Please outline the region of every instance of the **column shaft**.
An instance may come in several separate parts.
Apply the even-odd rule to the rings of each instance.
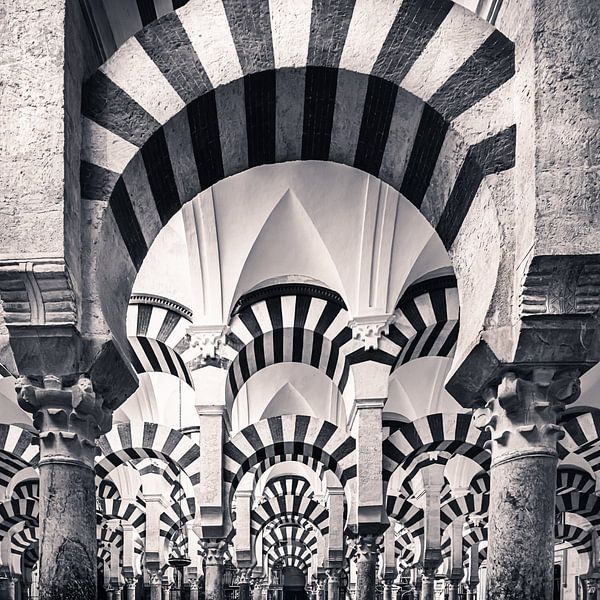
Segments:
[[[422,579],[422,583],[421,596],[422,600],[434,600],[434,595],[435,579],[433,574],[423,574]]]
[[[15,583],[13,579],[6,578],[4,579],[0,579],[0,600],[15,600]]]
[[[238,595],[239,600],[251,600],[250,588],[250,584],[248,582],[244,582],[239,584],[239,597]]]
[[[491,484],[489,514],[488,583],[488,596],[490,600],[515,600],[523,598],[535,598],[551,600],[553,591],[555,486],[557,462],[556,456],[539,454],[520,457],[493,466],[491,472]]]
[[[378,554],[377,536],[373,535],[359,535],[356,546],[357,552],[357,570],[356,593],[356,600],[371,600],[375,598],[376,588],[376,569]]]

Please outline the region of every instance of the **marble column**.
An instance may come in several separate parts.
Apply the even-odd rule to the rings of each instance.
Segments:
[[[317,579],[317,600],[327,600],[327,588],[326,579],[324,575],[319,575]]]
[[[200,542],[205,554],[206,563],[204,571],[205,581],[205,600],[223,600],[223,577],[224,555],[227,545],[223,540],[215,539],[205,539]]]
[[[379,550],[378,536],[371,534],[365,534],[357,536],[356,545],[357,578],[356,583],[356,600],[371,600],[375,598],[376,582],[376,569]]]
[[[448,600],[458,600],[459,582],[455,580],[451,579],[448,582]]]
[[[327,596],[328,600],[340,600],[340,579],[341,569],[335,568],[330,568],[326,570],[327,578]]]
[[[598,580],[589,577],[585,579],[586,600],[597,600],[598,596]]]
[[[555,490],[557,462],[556,442],[564,432],[555,422],[565,405],[577,399],[580,389],[577,374],[555,368],[536,367],[528,370],[513,370],[505,372],[498,383],[484,392],[485,407],[475,410],[474,418],[477,426],[491,432],[491,449],[492,453],[488,537],[487,571],[487,600],[519,600],[525,598],[540,600],[552,600],[553,590]]]
[[[250,577],[251,569],[241,569],[239,576],[238,600],[251,600],[250,585]]]
[[[198,583],[196,579],[192,579],[194,580],[190,580],[189,591],[189,600],[198,600],[199,596]]]
[[[162,600],[170,600],[172,583],[167,581],[163,581],[161,586],[162,590]]]
[[[477,598],[477,584],[469,584],[467,587],[467,594],[466,596],[467,600],[476,600]]]
[[[150,600],[162,600],[162,582],[161,577],[157,571],[150,571]]]
[[[127,579],[125,584],[126,594],[126,600],[135,600],[136,597],[137,579],[133,578],[131,579]]]
[[[110,411],[103,407],[103,399],[95,394],[90,379],[83,376],[71,385],[59,377],[46,375],[40,388],[24,377],[17,379],[16,388],[20,408],[33,414],[33,424],[39,432],[40,459],[39,464],[39,578],[40,600],[87,600],[97,597],[97,566],[96,511],[94,460],[96,455],[96,439],[111,428],[112,416]]]
[[[114,589],[110,586],[106,588],[105,587],[106,596],[106,600],[114,600]]]
[[[262,578],[252,578],[254,579],[254,583],[252,591],[252,600],[261,600],[262,596]]]
[[[15,580],[9,576],[4,578],[0,579],[0,600],[15,600]]]
[[[421,584],[421,592],[420,597],[423,600],[434,600],[435,576],[435,570],[428,570],[423,571],[422,575]]]
[[[393,580],[384,580],[383,583],[383,600],[393,600],[393,590],[394,586],[393,584]]]

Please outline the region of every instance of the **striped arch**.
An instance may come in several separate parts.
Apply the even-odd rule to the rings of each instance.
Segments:
[[[186,333],[187,327],[192,323],[192,310],[173,300],[150,294],[133,294],[130,299],[127,314],[127,330],[131,360],[137,373],[152,372],[164,372],[180,378],[193,388],[193,382],[190,372],[181,355],[189,346],[189,340]]]
[[[297,542],[289,542],[281,545],[274,545],[268,548],[266,555],[270,567],[279,560],[282,560],[286,566],[294,566],[287,561],[291,560],[304,566],[297,568],[305,569],[311,565],[313,555],[316,553],[316,549],[313,551],[304,544]]]
[[[600,470],[600,454],[597,450],[597,444],[600,439],[600,410],[596,409],[589,409],[587,412],[574,415],[567,412],[560,421],[560,425],[565,429],[565,435],[557,444],[557,450],[560,460],[564,459],[571,453],[579,455],[589,464],[591,469],[597,477]]]
[[[120,498],[120,494],[117,487],[112,480],[108,479],[104,479],[99,483],[97,490],[97,495],[99,498],[116,500]]]
[[[435,278],[418,283],[408,288],[397,304],[393,320],[377,354],[377,361],[392,365],[392,371],[412,360],[427,356],[436,356],[449,357],[453,356],[458,336],[459,322],[459,307],[457,283],[454,276]],[[370,353],[365,353],[364,359],[369,359]]]
[[[236,4],[228,0],[207,0],[190,4],[153,22],[125,43],[88,81],[83,91],[82,198],[107,201],[100,264],[124,264],[119,255],[129,256],[128,273],[116,269],[102,289],[105,314],[117,319],[125,313],[108,310],[108,305],[120,304],[114,292],[130,285],[159,229],[191,198],[221,179],[258,165],[295,160],[326,160],[354,166],[389,183],[420,209],[450,249],[484,177],[514,166],[515,128],[506,83],[514,74],[514,44],[482,20],[450,0],[405,0],[401,3],[375,3],[368,9],[351,1],[340,5],[318,2],[304,3],[295,10],[269,11],[265,3]],[[455,61],[435,61],[440,44]],[[461,125],[465,122],[487,123],[474,131]],[[441,194],[440,179],[451,179],[451,187]],[[121,336],[123,325],[108,323]],[[497,116],[470,120],[472,114]]]
[[[0,540],[2,540],[12,527],[16,524],[22,522],[26,522],[34,527],[38,527],[39,511],[38,499],[28,498],[26,499],[11,499],[0,503]]]
[[[305,546],[313,553],[317,553],[317,534],[313,530],[302,527],[296,524],[277,527],[265,532],[263,538],[263,548],[267,548],[267,551],[273,547],[299,545]]]
[[[489,494],[484,494],[478,495],[468,494],[449,501],[440,507],[440,515],[442,527],[447,528],[457,518],[463,516],[476,515],[487,516],[487,512],[489,507]]]
[[[579,554],[588,555],[592,552],[593,547],[592,532],[573,525],[559,524],[555,524],[555,538],[557,543],[569,543]]]
[[[271,365],[286,362],[299,362],[308,364],[324,372],[343,394],[350,375],[350,366],[345,356],[359,345],[352,338],[352,332],[348,325],[350,319],[343,300],[335,292],[315,285],[287,284],[260,290],[260,294],[248,294],[249,300],[241,298],[229,324],[230,330],[227,336],[227,345],[222,354],[231,361],[228,371],[226,391],[226,402],[230,409],[239,391],[252,375]]]
[[[17,472],[27,467],[36,466],[39,459],[39,448],[31,443],[37,438],[33,433],[16,425],[0,424],[0,495],[2,495],[9,486],[10,482]]]
[[[263,420],[244,429],[224,445],[224,477],[229,489],[231,499],[243,476],[256,465],[268,460],[272,465],[289,460],[304,462],[304,458],[315,460],[336,475],[344,487],[356,477],[356,444],[354,438],[330,422],[313,417],[298,415],[283,415]]]
[[[412,540],[422,540],[424,533],[424,510],[409,502],[404,501],[397,511],[392,513],[388,512],[388,516],[402,525],[403,530],[409,534]]]
[[[287,494],[265,499],[265,500],[252,510],[250,527],[252,536],[257,536],[263,527],[274,520],[279,518],[292,520],[297,517],[305,520],[309,522],[321,531],[323,535],[327,535],[329,531],[329,514],[326,508],[314,500],[308,497]]]
[[[123,500],[116,500],[104,499],[98,498],[97,503],[99,509],[106,520],[117,519],[125,521],[134,527],[141,538],[145,538],[146,532],[146,517],[144,508],[136,503]]]
[[[462,455],[475,461],[485,470],[489,470],[490,462],[490,453],[484,449],[484,444],[489,438],[489,434],[478,430],[473,424],[471,415],[464,413],[439,413],[423,417],[413,422],[403,423],[383,442],[383,481],[388,481],[397,468],[421,453],[433,451],[439,451]]]
[[[577,492],[585,494],[594,494],[596,486],[596,480],[587,471],[570,465],[559,465],[557,472],[556,494],[561,494],[573,492]]]
[[[482,471],[474,476],[469,485],[469,492],[476,495],[489,493],[491,484],[489,471]]]
[[[404,465],[406,473],[401,483],[398,495],[402,498],[409,499],[414,493],[412,482],[415,477],[419,474],[420,470],[430,465],[437,464],[441,464],[446,465],[448,461],[452,458],[452,455],[442,452],[433,457],[427,454],[421,455],[416,455],[409,463]],[[444,475],[444,485],[441,491],[441,503],[451,498],[452,492],[450,484]]]
[[[28,498],[39,499],[39,479],[28,479],[23,481],[22,481],[15,485],[12,492],[11,498],[16,499],[24,499]]]
[[[398,562],[399,566],[403,569],[409,568],[417,563],[418,557],[415,551],[415,541],[409,530],[403,529],[395,534],[395,556]]]
[[[190,478],[192,485],[197,486],[200,482],[200,448],[188,437],[175,430],[153,423],[134,423],[128,422],[115,425],[112,430],[98,440],[98,445],[103,455],[95,465],[97,487],[107,477],[112,469],[135,460],[147,458],[153,458],[163,460],[171,466],[175,479],[179,469]]]
[[[13,575],[20,575],[23,571],[23,567],[30,568],[36,563],[39,556],[39,532],[37,527],[27,525],[12,533],[11,531],[11,570]]]
[[[588,521],[592,527],[597,527],[600,523],[600,498],[594,495],[580,493],[578,492],[570,492],[557,495],[556,500],[556,510],[558,513],[569,512],[579,515]]]
[[[288,495],[295,496],[304,496],[310,498],[314,493],[311,484],[303,477],[295,475],[283,475],[271,479],[266,483],[262,495],[266,498],[271,498]]]

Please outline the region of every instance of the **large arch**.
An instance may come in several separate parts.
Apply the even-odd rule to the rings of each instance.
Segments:
[[[391,184],[420,209],[450,249],[485,175],[513,167],[515,133],[508,94],[501,89],[514,73],[514,45],[510,40],[450,0],[378,4],[368,13],[350,3],[337,10],[316,4],[310,9],[303,5],[301,20],[286,11],[270,12],[265,4],[251,19],[234,19],[227,2],[198,0],[148,25],[141,33],[124,44],[86,84],[83,96],[84,134],[83,138],[82,197],[107,202],[96,267],[105,318],[117,340],[124,335],[124,306],[135,274],[157,232],[183,204],[220,179],[261,164],[294,160],[328,160],[354,166]],[[464,140],[458,131],[460,118],[491,94],[495,96],[492,109],[499,117]],[[435,61],[440,35],[457,58],[454,62]],[[437,166],[443,162],[453,184],[442,184]],[[281,44],[281,39],[301,40],[298,53]],[[366,37],[372,42],[361,48]]]
[[[261,421],[244,429],[224,445],[224,477],[231,498],[245,473],[257,465],[267,460],[272,464],[289,460],[314,460],[333,472],[344,487],[356,477],[356,442],[352,436],[325,420],[299,415],[283,415]]]

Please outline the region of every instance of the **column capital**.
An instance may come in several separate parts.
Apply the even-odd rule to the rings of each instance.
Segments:
[[[355,317],[348,324],[352,331],[353,338],[358,340],[364,344],[364,350],[379,349],[382,336],[386,335],[389,331],[389,327],[396,319],[396,314],[382,314],[380,315],[368,315]]]
[[[129,577],[131,578],[127,578],[125,582],[127,589],[131,590],[135,590],[137,586],[137,577]]]
[[[483,396],[483,406],[474,410],[474,419],[476,427],[490,432],[491,438],[488,444],[492,451],[492,465],[528,454],[543,454],[556,456],[556,441],[564,436],[564,431],[556,422],[561,412],[579,397],[580,392],[579,371],[552,366],[539,366],[530,369],[508,368],[504,371],[499,381],[485,390]]]
[[[198,581],[195,579],[191,579],[189,582],[189,586],[190,590],[198,590]]]
[[[61,377],[53,375],[45,375],[40,385],[36,384],[26,377],[19,377],[15,385],[19,406],[25,411],[33,414],[33,423],[39,433],[41,463],[48,460],[84,463],[92,469],[97,451],[95,440],[101,435],[110,430],[112,423],[112,412],[103,405],[103,399],[95,393],[90,378],[82,374],[74,385],[65,385]]]
[[[333,581],[339,583],[342,571],[342,569],[340,568],[331,568],[331,567],[326,569],[326,573],[327,577],[330,581]]]
[[[221,358],[218,351],[226,345],[226,336],[229,329],[226,325],[220,324],[208,325],[193,325],[187,328],[187,333],[190,339],[190,348],[197,353],[191,364],[192,371],[208,364],[214,364],[217,360],[223,367]]]
[[[238,568],[239,579],[239,583],[242,584],[250,584],[251,582],[252,568],[240,568],[239,570]]]
[[[373,534],[360,534],[355,537],[353,541],[356,551],[356,555],[355,559],[357,563],[365,562],[372,563],[376,563],[380,552],[380,545],[382,540],[381,536]]]
[[[208,539],[200,539],[199,543],[205,555],[207,565],[222,565],[224,561],[224,556],[227,549],[227,541],[220,539]]]

